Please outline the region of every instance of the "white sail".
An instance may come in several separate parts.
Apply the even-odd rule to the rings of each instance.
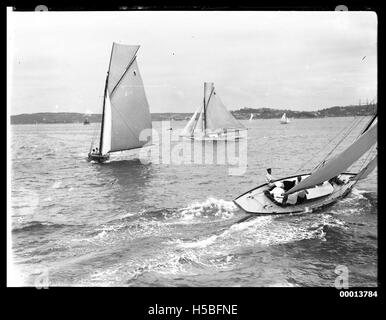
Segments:
[[[104,123],[102,142],[103,150],[101,151],[108,152],[119,151],[142,147],[148,141],[139,141],[140,134],[143,130],[152,128],[151,120],[148,103],[144,89],[143,83],[136,60],[136,56],[139,46],[131,46],[114,43],[111,55],[108,78],[106,102],[110,99],[111,124]],[[104,139],[110,139],[110,148],[106,140],[106,148]],[[105,104],[105,113],[106,109],[107,102]]]
[[[202,110],[202,106],[200,106],[195,112],[192,117],[187,124],[183,130],[181,134],[183,136],[189,136],[193,135],[194,128],[197,120],[196,121],[197,115],[200,111],[201,108]]]
[[[377,165],[377,155],[357,174],[354,178],[354,180],[360,180],[364,179],[374,170]]]
[[[197,121],[194,129],[194,133],[204,134],[203,131],[204,131],[203,122],[203,117],[204,113],[202,112],[201,112],[199,117]]]
[[[252,120],[254,116],[251,112],[250,119],[248,120]]]
[[[314,171],[310,176],[303,180],[297,185],[284,194],[290,194],[305,189],[309,188],[328,180],[340,174],[349,167],[370,149],[377,141],[377,123],[376,123],[361,135],[358,139],[342,152]]]
[[[217,94],[215,89],[213,83],[204,83],[204,92],[205,114],[206,120],[205,118],[206,129],[213,131],[221,129],[245,129],[244,125],[239,122],[227,109],[221,101]]]
[[[286,113],[285,112],[282,116],[280,121],[282,122],[280,123],[289,123],[289,119],[286,117]]]

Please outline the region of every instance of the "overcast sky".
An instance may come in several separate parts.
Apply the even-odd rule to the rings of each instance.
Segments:
[[[64,112],[101,113],[104,83],[109,60],[112,42],[140,45],[137,57],[150,107],[150,112],[192,112],[202,103],[204,82],[214,82],[218,94],[226,106],[231,110],[247,107],[289,108],[295,110],[314,110],[339,105],[348,105],[375,98],[377,93],[377,18],[375,13],[369,12],[193,12],[137,12],[49,12],[13,13],[8,21],[8,38],[12,60],[7,64],[11,70],[11,114],[43,112]]]

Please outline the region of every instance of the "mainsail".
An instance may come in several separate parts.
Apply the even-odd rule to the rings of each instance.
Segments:
[[[252,120],[254,116],[255,115],[251,113],[249,121],[250,120]]]
[[[377,141],[377,123],[375,123],[354,142],[342,152],[327,162],[316,170],[308,177],[302,181],[297,185],[285,193],[287,195],[305,189],[309,188],[328,180],[340,174],[349,167],[368,151]]]
[[[205,99],[204,97],[205,105],[205,127],[210,130],[215,131],[219,129],[245,129],[244,125],[239,122],[227,109],[222,102],[216,93],[213,83],[204,83],[205,91]]]
[[[110,152],[128,150],[141,147],[148,141],[139,141],[140,134],[143,130],[152,128],[150,113],[142,79],[137,65],[136,56],[139,46],[132,46],[113,43],[110,61],[104,105],[102,133],[101,136],[100,149],[103,154]]]

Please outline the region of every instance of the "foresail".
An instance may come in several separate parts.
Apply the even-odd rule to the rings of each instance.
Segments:
[[[197,133],[202,134],[203,132],[203,112],[202,112],[203,110],[201,109],[200,115],[196,123],[195,124],[194,130],[193,128],[194,133]]]
[[[196,123],[197,120],[196,120],[198,112],[199,112],[201,108],[202,110],[202,106],[195,111],[195,112],[192,117],[187,124],[183,130],[181,134],[183,136],[191,136],[193,133],[194,127]]]
[[[353,143],[341,153],[336,156],[317,169],[312,174],[297,185],[284,194],[290,194],[311,187],[328,180],[342,173],[370,149],[377,141],[377,124],[375,124],[363,134]]]
[[[142,79],[139,71],[135,55],[138,50],[139,46],[131,46],[118,44],[114,43],[112,52],[108,82],[108,94],[110,99],[111,109],[111,140],[110,151],[121,151],[141,147],[148,141],[140,141],[139,136],[143,130],[152,128],[150,113]]]
[[[367,166],[360,171],[354,178],[354,180],[360,180],[364,179],[374,170],[377,165],[377,154],[367,165]]]
[[[225,129],[245,129],[244,125],[239,122],[227,109],[218,96],[214,87],[212,83],[205,83],[205,92],[206,114],[206,129],[212,130]]]

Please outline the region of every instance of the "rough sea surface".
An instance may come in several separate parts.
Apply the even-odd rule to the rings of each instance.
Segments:
[[[287,125],[280,125],[279,119],[243,121],[248,130],[247,150],[248,154],[246,171],[241,175],[229,175],[230,165],[189,163],[176,164],[150,163],[145,164],[124,153],[112,156],[110,162],[101,165],[87,162],[86,158],[92,137],[99,128],[100,124],[15,125],[11,127],[11,210],[10,214],[15,284],[33,286],[42,279],[52,286],[333,286],[338,275],[335,271],[338,266],[348,267],[350,286],[377,286],[377,170],[358,184],[345,199],[318,213],[278,216],[254,216],[250,218],[233,204],[232,200],[239,195],[264,182],[265,168],[271,167],[275,179],[294,174],[300,169],[313,168],[338,140],[336,136],[358,119],[348,118],[294,119]],[[363,120],[342,147],[354,139],[367,120]],[[173,121],[172,126],[175,130],[184,127],[187,121]],[[171,132],[163,130],[160,122],[153,122],[153,126],[167,136]]]

